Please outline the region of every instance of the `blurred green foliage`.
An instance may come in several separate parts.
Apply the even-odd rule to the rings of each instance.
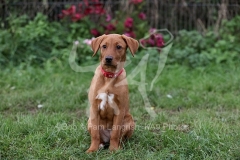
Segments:
[[[81,44],[84,39],[88,39],[92,37],[88,30],[94,25],[87,18],[82,19],[80,23],[69,23],[68,21],[54,22],[50,22],[45,15],[39,13],[32,21],[26,16],[17,17],[11,16],[8,20],[10,28],[0,28],[0,66],[3,67],[9,65],[18,65],[22,63],[25,63],[29,65],[41,65],[45,62],[52,59],[58,59],[60,62],[67,61],[70,53],[73,42],[77,40],[80,42],[82,47],[78,51],[78,56],[76,60],[80,63],[83,63],[89,60],[92,54],[89,46]],[[175,40],[174,39],[174,44],[168,56],[168,63],[173,64],[180,64],[192,67],[204,66],[213,63],[221,64],[219,63],[239,62],[240,58],[240,34],[239,30],[240,26],[240,16],[237,16],[231,20],[223,22],[221,28],[217,34],[210,29],[203,35],[196,31],[180,31]],[[142,56],[146,52],[141,48],[138,55]],[[143,33],[137,33],[138,35]]]
[[[29,21],[29,19],[26,15],[16,18],[18,17],[13,16],[8,19],[8,22],[10,27],[6,29],[0,29],[0,45],[1,43],[0,52],[0,65],[5,66],[9,64],[14,65],[18,65],[23,62],[32,65],[40,65],[47,60],[52,58],[56,58],[62,60],[66,59],[68,57],[70,49],[74,40],[82,40],[81,37],[91,37],[88,31],[89,25],[88,20],[83,20],[81,24],[62,22],[64,23],[54,22],[49,22],[46,16],[39,13],[34,19]]]
[[[192,67],[203,66],[207,65],[211,63],[218,63],[216,64],[224,63],[239,62],[240,58],[240,45],[239,47],[240,39],[240,26],[239,22],[240,20],[240,16],[236,16],[236,17],[229,21],[224,21],[221,28],[218,33],[214,33],[214,31],[210,30],[204,35],[199,34],[199,32],[195,31],[186,31],[184,30],[179,32],[179,34],[176,38],[174,44],[171,54],[169,54],[169,63],[177,63],[187,65]]]

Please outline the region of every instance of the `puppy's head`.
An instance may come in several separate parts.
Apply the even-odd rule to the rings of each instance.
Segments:
[[[124,63],[126,59],[126,51],[128,47],[133,56],[137,50],[139,46],[139,45],[138,41],[132,38],[128,37],[124,35],[114,34],[110,34],[108,35],[103,35],[99,37],[98,37],[92,41],[91,46],[94,53],[93,56],[96,54],[99,49],[100,49],[100,57],[101,65],[104,70],[108,72],[116,72],[123,68]]]

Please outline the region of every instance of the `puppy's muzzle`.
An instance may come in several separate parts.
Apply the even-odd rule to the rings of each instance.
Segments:
[[[106,56],[105,59],[106,64],[111,64],[113,59],[113,57],[111,56]]]

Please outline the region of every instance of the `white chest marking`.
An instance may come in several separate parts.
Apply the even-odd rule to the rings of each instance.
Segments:
[[[114,94],[100,93],[96,96],[96,99],[100,99],[101,101],[101,103],[99,105],[99,109],[104,110],[107,102],[110,104],[113,104],[114,100],[113,102],[114,96]]]
[[[114,95],[115,94],[109,94],[108,97],[108,103],[112,104],[113,103]]]
[[[101,99],[102,100],[100,104],[99,103],[99,108],[102,110],[104,110],[105,104],[106,106],[107,98],[107,94],[105,93],[99,93],[96,97],[96,99]]]

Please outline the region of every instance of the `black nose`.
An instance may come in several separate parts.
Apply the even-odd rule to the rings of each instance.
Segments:
[[[113,57],[111,56],[107,56],[106,55],[105,60],[107,63],[111,63],[113,59]]]

